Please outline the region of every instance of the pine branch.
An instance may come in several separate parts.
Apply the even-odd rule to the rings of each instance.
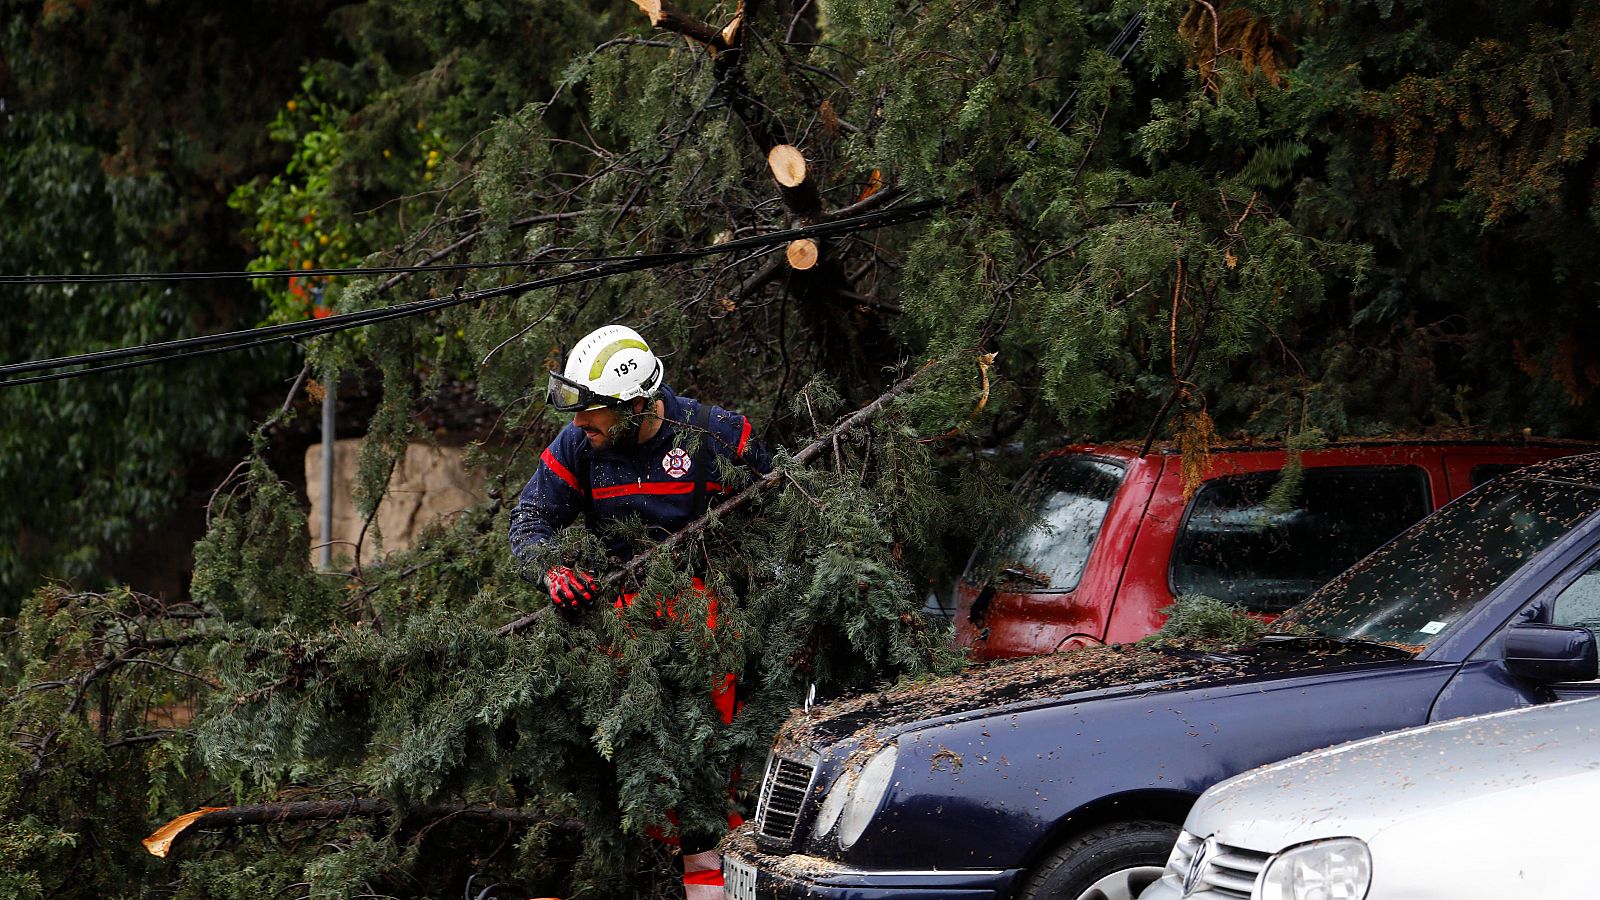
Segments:
[[[335,821],[353,818],[388,818],[396,811],[392,803],[375,797],[346,800],[274,802],[206,810],[181,816],[159,829],[145,841],[146,848],[154,855],[165,857],[181,836],[199,829],[223,829],[320,821]],[[433,823],[452,818],[467,818],[480,821],[521,826],[545,825],[557,831],[577,833],[584,829],[583,823],[576,820],[551,818],[543,812],[520,808],[461,803],[442,803],[417,806],[403,811],[406,822],[427,821]]]
[[[600,595],[640,570],[656,555],[676,547],[711,525],[719,517],[735,510],[750,502],[757,494],[782,480],[787,470],[805,466],[833,444],[837,438],[874,419],[885,410],[891,401],[903,394],[928,373],[950,360],[930,360],[915,372],[898,382],[874,400],[838,423],[829,431],[798,452],[787,467],[778,469],[756,480],[732,497],[675,533],[638,555],[604,578],[596,592]],[[553,607],[544,607],[498,628],[498,635],[507,636],[519,633],[552,612]]]
[[[176,733],[176,729],[161,729],[154,732],[130,735],[109,741],[102,746],[108,750],[128,746],[140,745],[159,741]]]
[[[1182,367],[1174,372],[1173,386],[1157,415],[1151,423],[1141,447],[1140,456],[1148,455],[1161,429],[1174,406],[1183,395],[1190,384],[1189,380],[1203,348],[1203,341],[1211,309],[1209,292],[1200,308],[1198,318],[1193,330]],[[1177,289],[1182,289],[1181,280]],[[1176,305],[1174,311],[1174,321],[1176,316]]]
[[[234,807],[208,813],[195,820],[193,828],[227,828],[361,817],[386,817],[394,812],[393,804],[377,797],[339,801],[300,801],[276,802]],[[438,803],[409,808],[405,818],[431,820],[458,817],[521,825],[549,824],[560,831],[583,831],[583,823],[573,820],[551,819],[546,813],[527,809],[463,803]]]
[[[880,189],[852,204],[818,216],[819,223],[849,218],[878,208],[899,199],[905,195],[905,191],[897,186],[888,186]]]
[[[634,0],[635,4],[649,17],[654,27],[682,35],[705,46],[715,59],[715,78],[731,109],[744,124],[762,154],[766,154],[779,144],[782,131],[767,108],[751,96],[741,63],[742,49],[745,42],[745,25],[753,15],[753,0],[749,3],[741,0],[733,17],[721,30],[694,19],[661,0]]]

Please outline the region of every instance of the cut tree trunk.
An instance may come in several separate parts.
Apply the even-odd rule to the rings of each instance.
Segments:
[[[781,195],[786,207],[801,222],[810,223],[822,212],[822,204],[819,187],[802,152],[791,144],[778,144],[769,150],[767,158],[769,168],[780,188]]]
[[[802,238],[791,242],[788,246],[786,253],[787,260],[793,269],[801,271],[809,270],[815,267],[820,257],[820,247],[815,240]]]

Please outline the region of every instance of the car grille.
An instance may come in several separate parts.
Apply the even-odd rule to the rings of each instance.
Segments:
[[[1205,846],[1206,852],[1189,891],[1185,896],[1202,900],[1248,900],[1257,877],[1269,858],[1269,854],[1214,841],[1205,841],[1184,831],[1180,836],[1168,861],[1167,873],[1179,884],[1186,884],[1197,853]]]
[[[787,850],[794,841],[802,807],[816,767],[810,764],[784,758],[774,754],[769,759],[757,806],[755,829],[759,842],[766,846],[780,846]]]

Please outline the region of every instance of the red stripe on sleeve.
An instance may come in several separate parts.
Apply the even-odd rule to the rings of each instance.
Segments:
[[[546,448],[541,457],[541,463],[548,468],[575,491],[581,492],[577,481],[569,469],[559,461],[549,448]]]
[[[746,450],[751,432],[751,426],[748,418],[743,418],[742,428],[736,451],[736,456],[743,456]]]
[[[692,493],[694,488],[694,481],[684,482],[649,482],[593,488],[593,496],[595,500],[632,495],[680,495]],[[720,483],[708,482],[706,486],[708,491],[719,492],[725,489]]]

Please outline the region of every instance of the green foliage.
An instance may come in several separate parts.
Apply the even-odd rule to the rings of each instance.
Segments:
[[[8,860],[0,884],[7,897],[136,896],[140,881],[158,882],[161,866],[138,844],[152,823],[197,806],[204,795],[205,779],[195,779],[189,737],[174,726],[190,712],[205,684],[200,646],[210,625],[192,609],[124,591],[79,595],[51,586],[40,591],[8,625],[9,637],[0,669],[0,724],[11,737],[0,749],[0,842]]]
[[[0,146],[0,270],[9,275],[239,269],[247,258],[235,236],[240,224],[222,202],[234,182],[282,163],[261,129],[296,78],[298,55],[320,54],[326,45],[302,26],[321,17],[321,0],[217,7],[200,16],[178,4],[47,4],[0,1]],[[256,351],[224,364],[198,362],[107,374],[75,381],[0,389],[0,612],[13,613],[43,580],[52,576],[91,585],[127,570],[129,548],[153,532],[176,528],[169,518],[211,460],[243,450],[240,435],[259,408],[254,396],[286,365],[284,353]],[[127,346],[253,325],[262,311],[250,298],[219,284],[0,286],[0,360],[10,363]]]
[[[308,79],[306,96],[288,101],[269,131],[275,140],[295,146],[285,171],[264,184],[247,182],[237,187],[229,199],[230,205],[255,219],[250,234],[260,253],[251,263],[252,270],[333,268],[350,265],[359,257],[359,237],[352,233],[357,224],[352,221],[329,174],[341,157],[339,125],[348,115],[308,95],[315,82]],[[281,282],[258,282],[271,298],[274,321],[305,319],[314,309],[325,289],[326,278],[309,277]]]
[[[1176,598],[1173,604],[1160,611],[1167,616],[1167,620],[1156,634],[1144,639],[1139,643],[1162,644],[1181,642],[1203,642],[1232,646],[1253,641],[1267,631],[1267,626],[1259,619],[1249,615],[1238,606],[1205,595],[1186,594]]]
[[[223,500],[206,536],[196,547],[196,575],[192,590],[194,598],[240,623],[270,625],[288,619],[320,624],[328,621],[333,611],[335,587],[309,570],[310,552],[304,517],[296,508],[291,491],[275,477],[262,459],[254,458],[242,484]]]
[[[1325,435],[1318,429],[1310,429],[1287,436],[1284,442],[1286,451],[1284,464],[1274,485],[1262,502],[1263,516],[1271,516],[1289,513],[1296,508],[1304,476],[1303,453],[1308,450],[1317,450],[1327,445]]]
[[[306,570],[302,511],[259,464],[220,510],[198,560],[197,592],[237,622],[227,643],[213,644],[210,659],[222,688],[197,718],[195,733],[204,770],[248,798],[277,796],[295,784],[355,784],[405,805],[460,798],[536,808],[585,822],[576,882],[607,893],[621,889],[640,856],[639,838],[675,812],[684,830],[719,831],[727,806],[730,773],[758,771],[773,730],[812,681],[825,689],[867,687],[883,677],[927,671],[937,660],[936,638],[924,626],[898,541],[914,537],[927,547],[945,512],[944,498],[909,480],[928,455],[887,422],[872,438],[841,444],[838,470],[795,470],[796,486],[740,526],[708,532],[678,554],[662,554],[644,569],[630,606],[600,605],[576,621],[548,614],[521,636],[496,633],[511,611],[537,608],[549,602],[521,577],[503,541],[508,509],[476,509],[413,550],[392,557],[347,601],[330,605],[330,583]],[[728,672],[738,674],[753,694],[731,727],[721,725],[709,694]],[[380,856],[388,874],[440,885],[425,859]],[[689,588],[690,560],[718,559],[708,576],[709,596]],[[594,543],[576,527],[551,555]],[[346,883],[309,864],[304,875],[318,886]],[[337,625],[314,618],[333,610]],[[891,507],[903,521],[887,528]]]
[[[232,369],[189,364],[0,390],[0,527],[0,611],[15,611],[44,573],[64,578],[90,578],[102,571],[107,557],[169,512],[184,487],[189,459],[224,453],[247,423],[238,393],[251,382],[249,363]],[[8,149],[0,163],[0,219],[11,224],[0,243],[0,270],[7,272],[108,272],[165,269],[171,257],[150,248],[147,233],[173,225],[173,189],[162,176],[109,177],[83,120],[70,114],[22,113],[0,126]],[[64,287],[37,285],[1,287],[0,324],[9,363],[192,335],[204,306],[203,297],[149,285]]]

